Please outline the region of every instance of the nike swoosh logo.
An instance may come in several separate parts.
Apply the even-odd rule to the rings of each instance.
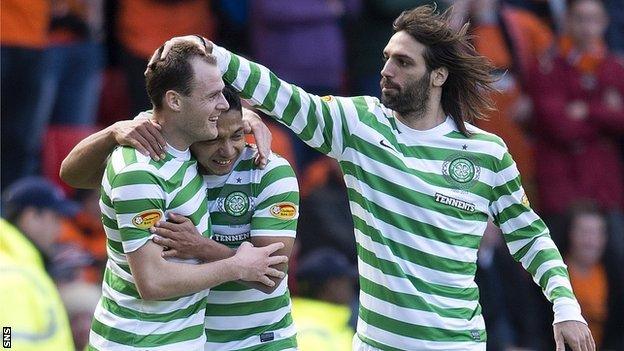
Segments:
[[[383,138],[379,143],[383,146],[392,150],[396,152],[396,151],[391,145],[387,144],[385,140]]]

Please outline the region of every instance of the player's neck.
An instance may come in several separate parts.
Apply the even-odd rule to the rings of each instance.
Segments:
[[[174,148],[178,150],[184,150],[188,149],[193,142],[186,133],[173,123],[173,118],[176,118],[176,116],[170,116],[167,112],[163,111],[158,111],[154,110],[154,116],[155,120],[161,125],[161,132],[167,143]]]
[[[425,112],[421,114],[404,114],[396,113],[396,117],[404,124],[409,127],[413,129],[422,131],[431,129],[441,124],[446,120],[446,116],[442,108],[441,104],[438,104],[434,106],[429,106]]]

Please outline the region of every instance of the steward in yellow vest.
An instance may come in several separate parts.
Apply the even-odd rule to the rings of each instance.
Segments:
[[[66,200],[54,185],[40,178],[28,178],[15,183],[4,191],[2,199],[3,217],[0,221],[0,283],[0,326],[11,328],[10,346],[12,350],[27,351],[44,350],[57,351],[74,351],[74,345],[66,311],[53,281],[46,271],[41,250],[49,249],[54,242],[60,230],[59,214],[72,210],[72,204]],[[8,340],[4,339],[3,344]]]

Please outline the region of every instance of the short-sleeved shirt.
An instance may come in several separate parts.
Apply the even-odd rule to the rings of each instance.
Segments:
[[[179,151],[168,145],[166,159],[157,162],[129,147],[118,147],[111,155],[102,182],[100,207],[102,212],[102,221],[107,237],[107,250],[108,258],[102,286],[102,296],[95,312],[90,334],[89,350],[202,350],[206,339],[203,327],[207,290],[185,296],[157,301],[147,301],[140,297],[126,255],[137,250],[153,237],[148,229],[171,212],[187,216],[204,236],[208,236],[210,232],[210,221],[205,194],[206,187],[202,177],[198,174],[196,161],[192,158],[189,150]]]
[[[233,167],[233,171],[223,176],[203,176],[208,188],[208,199],[213,228],[213,239],[234,249],[243,242],[259,236],[284,237],[295,237],[299,203],[299,193],[294,171],[285,159],[274,154],[270,156],[268,164],[264,170],[256,168],[254,164],[257,149],[247,146]],[[207,341],[205,350],[239,350],[251,347],[260,347],[264,350],[283,350],[296,348],[295,328],[291,316],[291,303],[286,276],[273,293],[267,294],[235,282],[226,283],[212,289],[207,298],[206,317],[205,322]]]

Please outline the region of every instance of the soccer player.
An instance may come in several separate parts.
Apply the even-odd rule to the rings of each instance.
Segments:
[[[555,338],[558,350],[563,350],[565,341],[575,350],[593,350],[595,346],[571,288],[566,267],[543,222],[531,209],[514,162],[501,138],[469,125],[465,120],[481,117],[490,105],[482,91],[492,90],[491,66],[468,44],[467,25],[456,31],[449,25],[447,12],[439,16],[430,5],[403,12],[394,22],[394,33],[383,52],[385,62],[381,75],[382,98],[315,96],[281,80],[267,69],[200,38],[190,36],[172,39],[154,54],[150,65],[167,56],[167,46],[179,42],[193,42],[215,55],[224,79],[241,92],[241,96],[288,127],[309,145],[339,161],[348,190],[356,237],[360,280],[360,307],[354,350],[485,350],[486,333],[474,278],[479,244],[489,217],[500,227],[510,252],[534,278],[553,305]]]
[[[160,126],[167,144],[165,157],[156,162],[129,147],[117,147],[110,157],[102,181],[101,202],[102,220],[108,239],[108,259],[103,281],[102,296],[93,319],[89,343],[89,350],[203,350],[206,338],[203,325],[208,288],[233,280],[261,281],[270,286],[275,283],[268,276],[283,277],[284,273],[269,266],[287,261],[285,256],[269,256],[284,245],[275,244],[262,248],[253,248],[251,244],[242,244],[233,257],[210,263],[198,264],[196,260],[184,261],[165,260],[162,256],[163,248],[153,242],[150,229],[172,212],[189,217],[202,235],[210,234],[210,220],[205,196],[206,188],[188,148],[193,142],[214,138],[217,133],[216,122],[220,114],[229,107],[222,93],[224,85],[213,59],[187,43],[173,46],[171,56],[153,66],[146,78],[147,90],[154,107],[154,118]],[[86,167],[97,167],[96,163]]]
[[[212,223],[213,240],[198,234],[194,224],[185,217],[171,214],[170,221],[157,224],[152,232],[157,235],[153,241],[169,249],[161,254],[168,258],[173,257],[185,259],[193,258],[208,262],[234,255],[236,249],[244,242],[250,242],[258,248],[281,242],[285,246],[275,254],[289,256],[294,243],[299,205],[299,193],[294,171],[285,159],[274,154],[269,156],[267,167],[260,169],[253,163],[259,151],[245,142],[240,96],[230,87],[225,87],[223,93],[230,107],[228,111],[222,113],[217,121],[218,135],[216,139],[194,143],[190,149],[200,165],[200,172],[207,187],[208,207]],[[287,285],[287,278],[272,278],[276,283],[272,288],[262,284],[231,282],[212,288],[206,299],[207,303],[205,325],[207,340],[205,350],[237,350],[260,346],[264,350],[287,350],[296,348],[295,328],[292,322],[290,294]],[[104,161],[114,146],[91,138],[92,142],[83,142],[68,155],[65,174],[71,180],[84,172],[84,157],[96,162]],[[142,126],[141,120],[136,119],[132,128],[136,133],[129,132],[117,141],[127,146],[149,138],[148,132]],[[102,174],[93,174],[81,180],[81,186],[96,187]],[[286,273],[286,264],[275,267]],[[153,131],[157,137],[159,131]],[[128,124],[121,122],[119,126]]]

